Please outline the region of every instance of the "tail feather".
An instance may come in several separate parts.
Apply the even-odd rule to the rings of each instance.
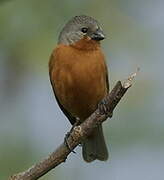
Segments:
[[[85,140],[82,145],[82,151],[83,157],[86,162],[91,162],[97,159],[102,161],[106,161],[108,158],[108,152],[105,142],[103,132],[102,125],[98,125],[100,126],[96,127],[93,133],[89,138],[85,139]]]

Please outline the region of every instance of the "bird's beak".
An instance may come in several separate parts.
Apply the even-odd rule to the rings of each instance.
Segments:
[[[105,37],[105,36],[102,30],[98,29],[97,31],[92,34],[91,35],[91,39],[93,40],[100,41],[104,39]]]

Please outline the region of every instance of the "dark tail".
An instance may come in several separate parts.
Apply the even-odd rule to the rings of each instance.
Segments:
[[[98,125],[100,126],[96,127],[93,133],[89,138],[85,139],[84,143],[82,145],[82,151],[83,157],[86,162],[91,162],[95,160],[96,159],[103,161],[106,161],[108,158],[108,152],[105,142],[103,132],[102,125]]]

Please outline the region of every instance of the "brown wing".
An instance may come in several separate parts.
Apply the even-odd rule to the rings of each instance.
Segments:
[[[109,94],[109,83],[108,72],[107,65],[105,63],[106,75],[106,81],[107,91]]]
[[[68,119],[72,125],[76,122],[76,117],[72,116],[71,113],[68,112],[63,106],[60,102],[55,92],[55,84],[52,78],[52,72],[53,68],[56,68],[54,66],[55,56],[52,54],[50,58],[49,65],[49,72],[50,80],[53,90],[56,100],[60,108],[65,115]]]

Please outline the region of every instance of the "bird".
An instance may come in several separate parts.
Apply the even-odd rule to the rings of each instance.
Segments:
[[[85,15],[78,15],[70,19],[64,26],[59,35],[58,42],[52,53],[50,57],[49,64],[49,72],[50,80],[56,100],[60,108],[73,126],[79,119],[80,123],[84,122],[86,118],[90,116],[98,107],[104,97],[108,94],[109,90],[108,71],[106,63],[104,54],[102,50],[100,41],[106,38],[105,37],[103,30],[101,26],[97,20],[92,17]],[[82,146],[82,151],[83,159],[87,162],[91,162],[95,160],[106,161],[108,158],[108,152],[106,144],[104,138],[102,124],[101,124],[94,128],[90,136],[84,139],[81,144]]]

